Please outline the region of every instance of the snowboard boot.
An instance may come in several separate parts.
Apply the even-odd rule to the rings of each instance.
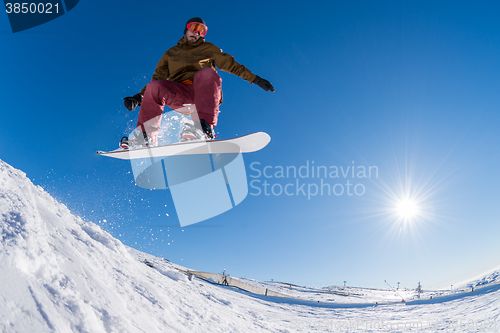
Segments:
[[[180,142],[195,141],[206,141],[213,140],[216,136],[213,130],[212,126],[208,125],[208,123],[203,119],[201,119],[200,122],[195,122],[194,124],[186,123],[184,128],[181,134]]]
[[[120,147],[124,149],[132,149],[148,147],[153,147],[158,145],[158,138],[156,132],[149,133],[143,132],[138,132],[134,131],[133,134],[134,138],[130,138],[126,136],[122,137],[120,143]]]

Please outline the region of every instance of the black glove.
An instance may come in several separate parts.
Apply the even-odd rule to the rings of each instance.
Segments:
[[[125,97],[124,100],[123,98],[125,107],[130,111],[133,111],[136,107],[141,105],[142,97],[140,94],[137,94],[131,97]]]
[[[266,91],[270,91],[274,92],[275,91],[272,85],[268,80],[261,78],[258,76],[256,76],[255,80],[252,82],[257,85]]]

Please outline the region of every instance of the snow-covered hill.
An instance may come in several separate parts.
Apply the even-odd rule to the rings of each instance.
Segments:
[[[440,330],[474,331],[499,330],[500,288],[496,283],[470,292],[450,295],[416,302],[375,305],[373,295],[361,292],[338,296],[347,302],[342,302],[332,294],[323,293],[332,299],[319,299],[302,297],[313,292],[306,288],[293,290],[294,298],[267,297],[213,284],[196,278],[190,280],[168,261],[130,249],[97,226],[71,214],[65,206],[57,202],[41,188],[33,185],[23,172],[17,170],[0,160],[0,332],[235,332],[358,331],[391,331],[424,330],[428,332]],[[378,300],[394,300],[394,292],[388,290],[386,295],[376,294]],[[148,260],[154,267],[145,266],[144,259]],[[264,284],[249,279],[247,283]]]

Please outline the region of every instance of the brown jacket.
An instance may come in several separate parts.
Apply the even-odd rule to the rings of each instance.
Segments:
[[[213,44],[205,41],[205,39],[200,37],[196,43],[187,43],[184,37],[179,40],[177,44],[165,52],[156,67],[152,80],[168,80],[177,82],[181,82],[188,80],[192,82],[197,71],[204,68],[212,68],[216,71],[216,66],[222,70],[236,75],[250,82],[254,81],[256,77],[249,69],[235,61],[234,57],[226,53]],[[141,90],[141,95],[144,94],[146,87]]]

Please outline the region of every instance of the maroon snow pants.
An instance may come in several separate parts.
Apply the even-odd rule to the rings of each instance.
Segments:
[[[212,68],[205,68],[196,72],[192,86],[173,81],[153,80],[147,85],[141,104],[138,118],[137,129],[150,133],[159,130],[161,122],[161,117],[165,105],[173,109],[185,114],[188,109],[193,121],[199,121],[203,118],[209,125],[216,126],[221,98],[221,78]],[[195,104],[195,108],[186,108],[185,104]]]

